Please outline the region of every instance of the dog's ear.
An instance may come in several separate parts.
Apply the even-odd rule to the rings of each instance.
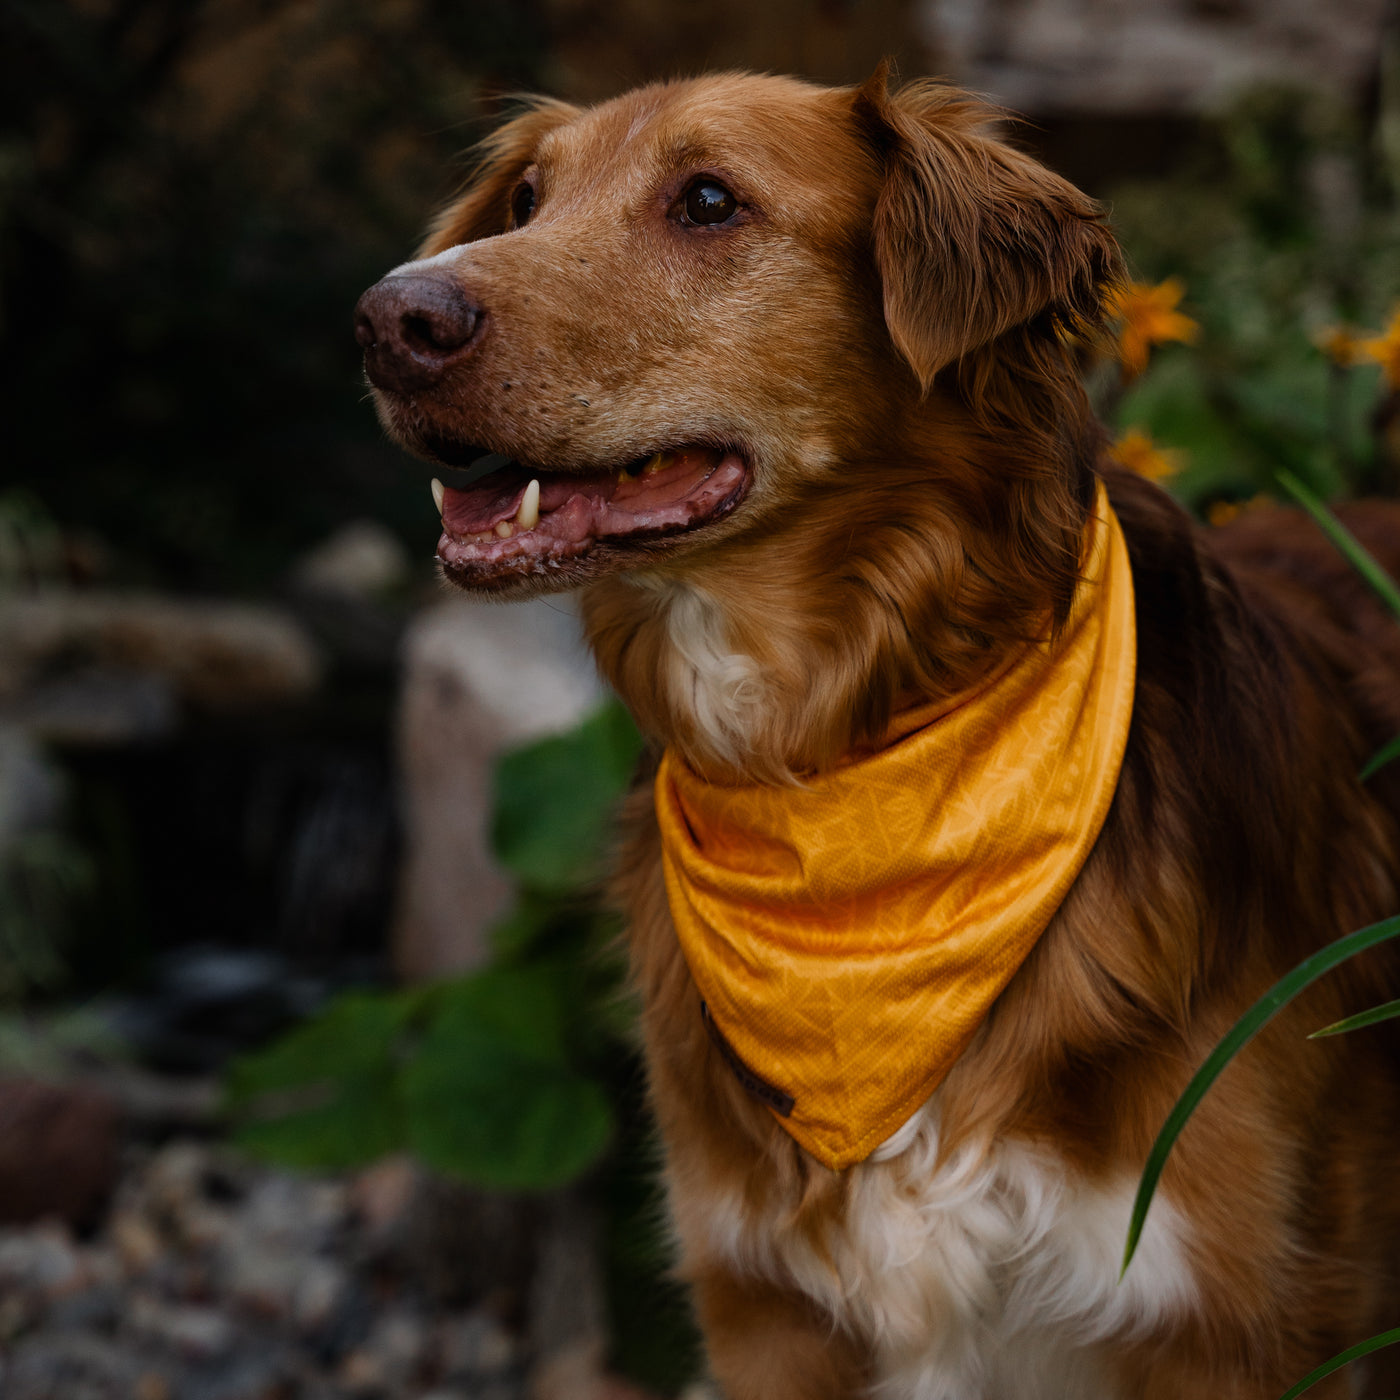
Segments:
[[[418,255],[426,258],[449,248],[504,232],[508,225],[509,201],[522,175],[534,161],[536,149],[543,136],[579,115],[579,108],[550,98],[531,97],[526,110],[494,131],[475,147],[476,163],[464,189],[437,217]]]
[[[975,99],[935,82],[918,82],[888,94],[886,61],[854,96],[855,117],[884,163],[884,182],[874,213],[873,244],[883,284],[885,318],[894,344],[927,389],[940,368],[1015,327],[1048,314],[1064,328],[1088,331],[1102,325],[1104,289],[1117,275],[1120,253],[1097,205],[1068,182],[998,138],[995,112]]]

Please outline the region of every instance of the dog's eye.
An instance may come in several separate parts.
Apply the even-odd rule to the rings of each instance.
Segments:
[[[536,199],[534,187],[527,182],[522,182],[514,192],[511,202],[512,219],[515,227],[521,227],[527,223],[534,210]]]
[[[690,186],[685,195],[684,206],[687,221],[699,225],[712,225],[725,222],[734,214],[738,206],[734,195],[723,186],[711,179],[700,179]]]

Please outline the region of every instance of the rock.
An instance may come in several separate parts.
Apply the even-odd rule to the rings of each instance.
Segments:
[[[409,562],[406,550],[396,535],[375,520],[358,520],[344,525],[303,557],[293,570],[293,582],[299,589],[354,598],[371,598],[389,592],[404,583],[409,573]]]
[[[26,1293],[45,1301],[71,1293],[87,1281],[82,1259],[66,1228],[59,1224],[47,1223],[43,1228],[27,1231],[0,1231],[0,1294],[12,1289]]]
[[[164,1246],[160,1235],[144,1216],[132,1211],[123,1210],[114,1213],[108,1224],[108,1236],[125,1270],[132,1276],[140,1276],[150,1269],[160,1257]]]
[[[508,1375],[519,1366],[520,1349],[516,1341],[489,1309],[480,1308],[457,1317],[444,1319],[438,1326],[437,1346],[438,1362],[444,1378],[466,1382],[479,1382]]]
[[[152,737],[174,724],[176,703],[206,714],[224,714],[280,705],[306,697],[318,684],[322,661],[305,631],[287,614],[269,608],[225,603],[179,601],[145,594],[55,591],[0,598],[0,716],[40,738],[65,742],[105,744]]]
[[[37,744],[17,726],[0,724],[0,854],[22,833],[52,825],[59,819],[62,803],[62,782],[53,766],[45,759]]]
[[[345,1271],[333,1260],[316,1258],[304,1262],[291,1294],[291,1315],[298,1328],[304,1333],[315,1334],[322,1333],[335,1316],[348,1290],[348,1282]]]
[[[358,1174],[349,1184],[347,1199],[349,1208],[360,1224],[366,1248],[372,1256],[402,1250],[410,1223],[414,1203],[422,1186],[423,1173],[409,1156],[396,1155],[384,1159]]]
[[[330,978],[300,975],[283,955],[255,949],[192,945],[173,950],[156,961],[140,989],[107,1003],[106,1019],[122,1042],[150,1064],[184,1073],[208,1074],[224,1065],[233,1054],[265,1044],[272,1036],[314,1013],[335,991]]]
[[[90,1221],[117,1181],[122,1123],[115,1104],[103,1094],[86,1086],[49,1084],[30,1079],[0,1079],[0,1222],[25,1222],[53,1215],[78,1226]]]
[[[125,1328],[136,1337],[152,1341],[184,1357],[201,1360],[220,1357],[229,1352],[235,1341],[235,1330],[229,1318],[216,1308],[189,1304],[172,1304],[146,1293],[137,1293],[128,1303],[124,1317]]]
[[[1326,92],[1352,104],[1376,77],[1386,0],[1347,0],[1341,5],[1319,6],[1312,0],[1141,0],[1129,5],[1104,0],[920,0],[923,37],[940,60],[932,68],[1019,111],[1035,114],[1198,114],[1210,111],[1252,86],[1285,82]]]
[[[149,1370],[129,1353],[129,1349],[115,1340],[85,1332],[45,1333],[21,1340],[1,1363],[6,1367],[0,1378],[0,1391],[7,1400],[130,1400],[142,1376]]]
[[[398,728],[405,845],[393,943],[396,971],[410,980],[440,976],[478,966],[487,957],[486,930],[507,906],[512,888],[492,858],[487,834],[494,762],[504,749],[574,726],[600,701],[603,694],[569,602],[551,597],[507,605],[452,598],[418,617],[405,637]]]
[[[338,1267],[323,1257],[347,1213],[347,1191],[339,1183],[306,1181],[276,1174],[257,1184],[231,1221],[218,1250],[217,1273],[232,1302],[268,1317],[292,1317],[309,1329],[324,1325],[339,1301],[345,1283]]]

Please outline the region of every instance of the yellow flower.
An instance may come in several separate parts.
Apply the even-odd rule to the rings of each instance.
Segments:
[[[1152,481],[1161,481],[1177,473],[1181,468],[1184,456],[1180,451],[1160,448],[1155,445],[1148,434],[1140,428],[1134,427],[1125,432],[1111,447],[1111,454],[1119,463]]]
[[[1219,499],[1211,503],[1206,512],[1206,517],[1210,525],[1216,527],[1223,526],[1244,513],[1266,508],[1275,504],[1270,498],[1261,493],[1243,501],[1233,501],[1225,499]]]
[[[1170,341],[1191,342],[1199,331],[1198,323],[1176,309],[1184,293],[1183,284],[1177,278],[1169,278],[1154,287],[1144,283],[1128,283],[1114,289],[1109,293],[1108,308],[1111,315],[1121,321],[1118,352],[1125,378],[1134,379],[1147,367],[1151,346]]]
[[[1393,390],[1400,391],[1400,306],[1397,306],[1385,331],[1378,337],[1359,342],[1356,348],[1358,357],[1373,360],[1381,366],[1388,385]]]
[[[1359,352],[1362,342],[1357,332],[1351,327],[1339,325],[1323,329],[1315,338],[1315,343],[1336,365],[1346,368],[1357,364],[1361,358]]]

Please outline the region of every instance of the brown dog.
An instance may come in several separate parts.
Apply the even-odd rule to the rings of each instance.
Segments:
[[[1396,1042],[1383,1029],[1309,1044],[1304,1032],[1397,994],[1394,963],[1379,955],[1345,968],[1276,1020],[1225,1075],[1182,1137],[1128,1274],[1117,1275],[1133,1189],[1151,1141],[1189,1074],[1247,1005],[1312,948],[1398,909],[1397,778],[1356,779],[1365,757],[1400,728],[1400,634],[1308,522],[1281,508],[1202,535],[1160,491],[1109,466],[1075,368],[1117,269],[1116,245],[1090,200],[999,138],[987,109],[950,89],[919,82],[887,95],[883,72],[858,91],[734,74],[653,86],[587,111],[543,101],[496,133],[473,186],[441,215],[420,259],[397,269],[362,299],[357,327],[382,418],[396,438],[427,459],[462,465],[490,450],[511,461],[473,486],[442,492],[444,575],[464,587],[509,596],[579,585],[598,663],[670,765],[708,793],[794,803],[884,757],[922,705],[950,713],[1031,654],[1053,657],[1075,629],[1100,479],[1121,524],[1137,607],[1131,727],[1085,849],[1057,887],[1052,916],[895,1132],[848,1159],[799,1146],[794,1125],[807,1089],[760,1074],[734,1043],[764,1029],[706,1011],[695,983],[709,945],[680,943],[684,896],[646,785],[631,799],[620,871],[682,1270],[692,1284],[714,1375],[731,1399],[1274,1396],[1331,1353],[1400,1320]],[[944,1032],[932,1017],[848,1066],[854,1094]],[[1400,565],[1400,510],[1376,507],[1352,525],[1388,566]],[[848,854],[891,833],[854,824],[807,873],[818,883]],[[837,976],[865,956],[859,919],[823,955]],[[1360,1394],[1335,1377],[1314,1395]]]

